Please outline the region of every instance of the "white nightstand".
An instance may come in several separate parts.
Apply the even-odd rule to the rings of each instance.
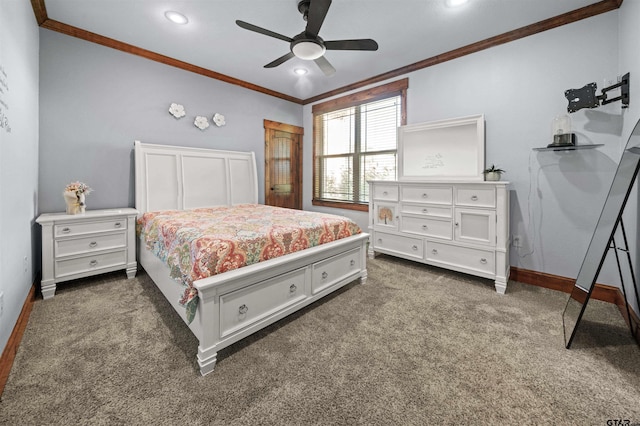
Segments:
[[[56,283],[108,272],[125,269],[129,279],[135,277],[137,268],[136,253],[135,225],[138,212],[132,208],[91,210],[83,214],[69,215],[64,213],[42,214],[36,220],[42,227],[42,275],[41,288],[44,300],[53,297],[56,289]]]

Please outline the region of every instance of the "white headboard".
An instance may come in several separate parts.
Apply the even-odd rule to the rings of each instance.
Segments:
[[[141,143],[135,140],[135,183],[136,209],[141,213],[158,210],[187,209],[258,202],[258,188],[255,156],[253,152],[238,152]]]

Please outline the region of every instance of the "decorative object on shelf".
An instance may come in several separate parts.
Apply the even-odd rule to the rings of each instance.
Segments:
[[[629,90],[630,84],[630,73],[626,74],[618,78],[619,82],[601,89],[601,95],[596,95],[597,86],[595,82],[590,83],[579,89],[567,89],[564,94],[568,101],[567,112],[572,113],[584,108],[596,108],[600,106],[620,100],[622,103],[622,108],[627,108],[630,100]],[[620,95],[611,99],[607,99],[607,92],[620,88]]]
[[[198,116],[195,118],[194,125],[197,127],[201,130],[204,130],[209,127],[209,123],[207,117],[202,116]]]
[[[226,124],[224,115],[217,113],[215,113],[212,119],[216,126],[220,127],[225,125]]]
[[[186,114],[185,110],[183,105],[175,103],[171,103],[169,110],[170,114],[174,116],[177,119],[184,117]]]
[[[553,142],[547,146],[547,148],[556,147],[576,146],[576,135],[572,131],[571,118],[567,115],[559,115],[554,118],[552,122],[552,134]]]
[[[491,165],[491,167],[484,170],[483,172],[485,176],[485,180],[488,181],[500,181],[501,179],[501,175],[506,172],[505,170],[498,168],[495,167],[495,165]]]
[[[69,184],[65,187],[63,194],[66,205],[66,213],[72,215],[85,213],[86,207],[85,196],[93,190],[84,183],[77,181]]]

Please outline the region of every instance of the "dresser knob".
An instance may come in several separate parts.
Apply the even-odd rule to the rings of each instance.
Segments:
[[[487,259],[485,258],[481,258],[480,261],[480,263],[485,264],[487,263]]]
[[[472,197],[471,195],[471,200],[473,201],[477,201],[478,199],[479,198],[475,195],[473,195]]]
[[[95,248],[98,244],[98,243],[94,241],[90,243],[89,242],[89,247],[91,248]]]
[[[385,190],[383,193],[384,196],[387,196],[388,194],[387,190],[386,192]]]
[[[65,228],[64,228],[60,231],[63,233],[68,233],[72,230],[71,229],[67,227]]]
[[[437,249],[432,249],[432,254],[437,255],[438,253]]]
[[[323,272],[321,275],[322,279],[326,279],[328,277],[328,273],[327,272]]]
[[[295,293],[297,289],[297,286],[295,284],[291,284],[289,288],[290,293]]]
[[[412,248],[415,252],[416,251],[418,250],[418,246],[417,245],[413,245]]]
[[[455,222],[455,226],[458,227],[459,225],[459,223],[457,222]]]
[[[422,229],[425,230],[429,229],[428,228],[428,226],[426,225],[422,225]]]
[[[98,262],[97,260],[91,260],[90,262],[90,266],[93,267],[97,266]]]
[[[117,222],[113,225],[117,228],[118,228],[122,226],[121,222]]]
[[[425,208],[421,211],[426,214],[427,212],[428,214],[428,209]]]
[[[352,259],[350,262],[350,266],[353,266],[351,267],[355,266],[355,262],[356,264],[355,260]]]
[[[246,304],[242,304],[239,308],[239,311],[238,311],[240,315],[245,315],[248,311],[248,306],[247,308]]]
[[[427,193],[423,193],[422,196],[422,198],[428,198],[428,194]]]
[[[376,241],[380,244],[382,243],[382,239],[380,238]]]

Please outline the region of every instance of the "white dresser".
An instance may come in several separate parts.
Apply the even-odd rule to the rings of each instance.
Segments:
[[[478,276],[493,279],[497,293],[505,294],[509,273],[509,201],[508,182],[458,181],[370,181],[369,227],[370,235],[369,256],[373,257],[378,252]]]
[[[41,288],[44,300],[53,297],[56,289],[56,283],[117,270],[126,269],[127,277],[134,278],[137,269],[135,229],[137,210],[130,208],[120,209],[90,210],[83,214],[71,215],[63,213],[43,214],[35,220],[42,226],[42,275]]]

